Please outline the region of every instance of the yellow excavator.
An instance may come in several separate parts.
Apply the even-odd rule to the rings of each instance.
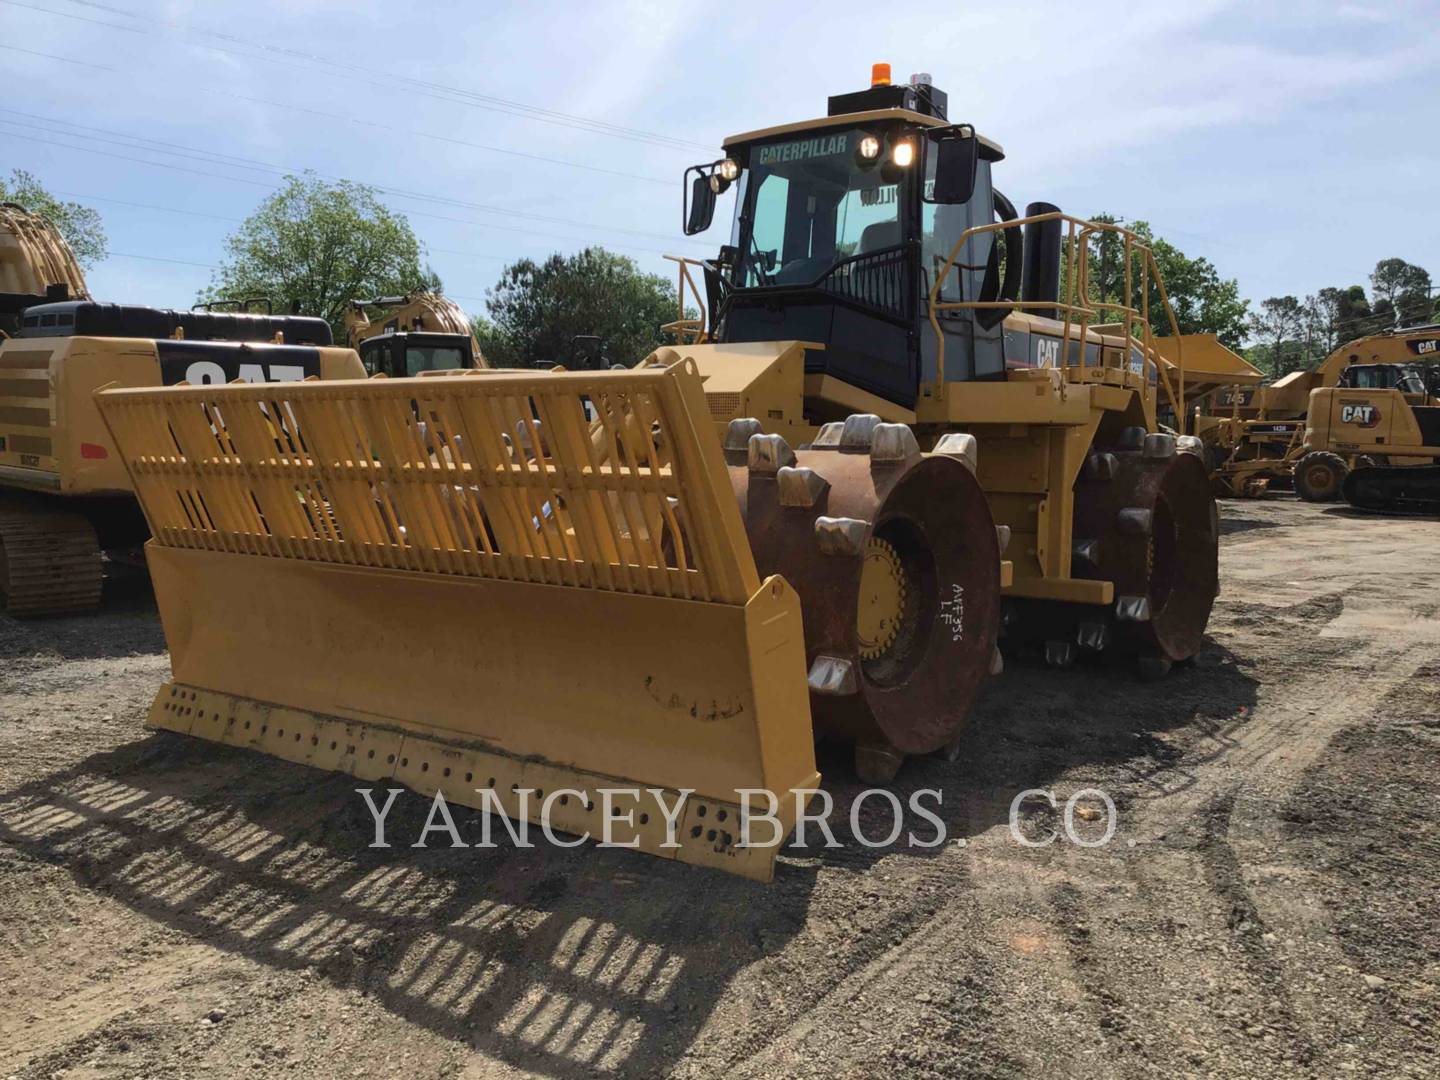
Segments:
[[[1342,372],[1338,385],[1311,391],[1301,451],[1294,472],[1296,491],[1308,501],[1329,502],[1341,497],[1359,509],[1433,514],[1440,511],[1440,365],[1407,363],[1351,364]],[[1406,330],[1405,341],[1415,355],[1434,356],[1440,348],[1440,325]]]
[[[1414,365],[1427,365],[1440,358],[1440,333],[1434,326],[1389,330],[1369,335],[1341,344],[1313,370],[1294,371],[1265,386],[1238,384],[1211,397],[1206,410],[1195,418],[1195,434],[1202,439],[1214,471],[1213,478],[1219,493],[1243,497],[1261,495],[1273,485],[1294,485],[1297,494],[1311,502],[1338,499],[1345,473],[1328,462],[1322,471],[1314,458],[1303,477],[1295,470],[1298,463],[1309,451],[1305,445],[1306,420],[1314,391],[1340,388],[1360,377],[1358,372],[1347,375],[1351,368],[1365,368],[1366,389],[1383,389],[1374,382],[1387,379],[1393,387]]]
[[[404,295],[350,300],[344,318],[349,347],[357,351],[368,375],[383,373],[391,377],[410,377],[433,371],[465,370],[488,367],[465,312],[451,299],[430,291],[416,291]]]
[[[0,609],[13,616],[53,615],[87,610],[99,604],[102,582],[102,552],[138,548],[149,534],[131,491],[131,480],[100,418],[93,394],[97,387],[292,381],[310,378],[361,377],[364,372],[352,350],[331,348],[331,331],[325,320],[213,310],[173,311],[92,301],[66,242],[44,220],[12,204],[0,208],[0,318],[9,319],[9,330],[0,332]]]
[[[1141,236],[1032,203],[1023,218],[991,182],[1001,146],[947,117],[947,97],[924,76],[896,86],[879,66],[868,89],[831,97],[827,115],[727,138],[723,158],[686,171],[683,221],[690,235],[710,226],[720,193],[736,190],[735,240],[702,266],[711,322],[625,371],[473,371],[449,378],[108,390],[97,397],[154,533],[147,552],[173,665],[147,723],[380,782],[682,860],[768,880],[778,847],[817,784],[815,737],[850,741],[861,778],[884,783],[911,753],[960,752],[968,706],[1001,659],[997,641],[1063,666],[1084,654],[1125,657],[1153,678],[1198,652],[1217,588],[1217,514],[1196,440],[1159,429],[1160,402],[1184,425],[1184,349],[1167,365],[1156,348],[1154,320],[1174,331],[1173,315],[1148,306],[1156,265]],[[1087,252],[1101,230],[1120,238],[1131,288],[1120,302],[1091,300]],[[754,799],[773,806],[773,833],[747,834]]]

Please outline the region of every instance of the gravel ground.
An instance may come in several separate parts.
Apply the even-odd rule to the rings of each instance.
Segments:
[[[1161,684],[1096,667],[1049,670],[1016,662],[989,689],[958,762],[911,763],[898,789],[942,788],[948,842],[870,851],[852,842],[847,814],[857,792],[843,754],[821,750],[845,848],[792,853],[768,886],[616,850],[367,848],[373,829],[352,781],[139,726],[156,688],[168,673],[162,634],[142,577],[115,578],[99,617],[21,624],[0,617],[0,1077],[391,1076],[1435,1076],[1440,1073],[1440,528],[1430,521],[1359,517],[1278,497],[1223,506],[1222,590],[1204,653]],[[1101,788],[1117,807],[1114,838],[1093,848],[1061,838],[1045,846],[1027,847],[1011,832],[1011,799],[1029,787],[1070,794]],[[1060,822],[1040,800],[1020,815],[1020,838],[1039,844]],[[418,835],[428,804],[403,796],[390,815],[393,836]],[[1085,796],[1074,836],[1092,842],[1107,823],[1099,796]],[[478,817],[457,814],[461,834],[478,834]],[[871,802],[861,824],[883,831]]]

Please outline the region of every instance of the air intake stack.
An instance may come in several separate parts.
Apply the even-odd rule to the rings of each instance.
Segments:
[[[1026,256],[1023,268],[1022,299],[1026,301],[1057,302],[1059,294],[1062,221],[1056,219],[1026,224],[1023,246]],[[1053,213],[1060,213],[1057,206],[1043,202],[1033,202],[1026,207],[1025,218]],[[1023,310],[1048,319],[1058,317],[1054,308],[1027,308]]]

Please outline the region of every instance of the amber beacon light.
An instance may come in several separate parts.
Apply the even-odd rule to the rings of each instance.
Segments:
[[[876,63],[872,65],[872,79],[871,83],[872,87],[879,86],[887,86],[891,84],[891,67],[889,63]]]

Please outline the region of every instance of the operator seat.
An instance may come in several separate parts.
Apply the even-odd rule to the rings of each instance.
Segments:
[[[901,239],[900,224],[897,220],[877,223],[868,226],[862,231],[857,253],[864,254],[898,245]]]

